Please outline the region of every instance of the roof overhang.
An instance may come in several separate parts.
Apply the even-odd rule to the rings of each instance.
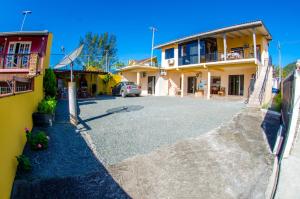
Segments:
[[[246,23],[230,26],[226,27],[210,31],[200,33],[181,38],[168,42],[155,46],[154,49],[159,49],[163,47],[177,43],[180,43],[195,39],[196,38],[203,38],[213,36],[220,36],[224,34],[225,33],[237,32],[241,34],[240,32],[243,31],[248,31],[249,33],[249,30],[255,29],[256,32],[261,34],[265,36],[268,40],[272,40],[272,37],[268,30],[262,21],[255,21],[253,22]]]
[[[44,36],[49,34],[49,31],[48,30],[44,30],[42,31],[22,31],[6,32],[0,32],[0,36]]]
[[[137,70],[152,71],[156,71],[160,69],[157,67],[150,66],[140,65],[134,65],[130,66],[126,66],[117,70],[120,72],[129,71]]]

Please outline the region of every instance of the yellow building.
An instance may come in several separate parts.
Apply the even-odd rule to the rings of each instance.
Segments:
[[[155,49],[161,49],[161,67],[145,66],[128,66],[122,69],[122,76],[129,81],[134,81],[143,87],[148,87],[152,84],[155,85],[155,95],[162,96],[182,96],[191,95],[202,96],[208,99],[215,96],[238,96],[241,98],[248,98],[252,92],[253,98],[249,100],[255,104],[268,100],[260,98],[262,90],[258,88],[264,86],[264,90],[270,87],[269,81],[272,81],[272,67],[270,67],[269,44],[272,38],[268,30],[261,20],[252,22],[226,27],[181,38],[155,46]],[[148,89],[143,94],[149,94]]]
[[[52,33],[45,31],[26,31],[22,32],[10,32],[0,33],[0,114],[0,199],[10,198],[10,195],[17,167],[17,163],[16,156],[22,154],[24,146],[26,142],[25,127],[31,129],[33,125],[32,120],[32,113],[36,111],[38,104],[44,97],[43,90],[43,77],[44,71],[49,65],[52,42]]]

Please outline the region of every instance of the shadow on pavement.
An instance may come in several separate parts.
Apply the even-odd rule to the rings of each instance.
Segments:
[[[267,111],[264,118],[263,122],[262,122],[261,126],[263,129],[267,139],[269,146],[270,150],[273,151],[277,136],[277,133],[280,127],[280,116],[273,113],[273,111]]]
[[[36,198],[40,199],[45,198],[131,198],[113,178],[101,162],[95,156],[83,137],[80,131],[68,123],[59,123],[63,120],[64,122],[68,116],[66,116],[67,102],[59,101],[57,109],[57,118],[59,122],[54,123],[53,127],[43,128],[33,128],[34,132],[41,130],[45,131],[49,137],[49,145],[48,149],[41,151],[32,151],[27,144],[24,149],[24,153],[31,161],[33,170],[28,173],[17,173],[12,191],[11,198],[33,199]]]

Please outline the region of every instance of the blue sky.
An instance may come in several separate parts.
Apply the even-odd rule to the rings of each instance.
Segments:
[[[133,58],[138,59],[150,56],[151,48],[151,33],[148,27],[153,25],[158,28],[155,43],[157,44],[183,36],[208,30],[258,19],[262,19],[270,31],[273,37],[270,51],[273,58],[273,62],[278,63],[278,55],[276,47],[278,40],[282,43],[282,61],[284,65],[300,58],[300,22],[299,1],[269,1],[253,0],[242,3],[246,1],[217,1],[177,0],[168,1],[158,0],[141,1],[91,0],[80,1],[48,0],[1,0],[2,4],[0,11],[0,31],[12,31],[19,30],[22,19],[22,10],[32,10],[33,13],[28,17],[23,30],[50,30],[54,35],[52,53],[60,53],[60,48],[63,44],[68,52],[77,47],[79,38],[89,31],[101,33],[106,32],[114,33],[117,37],[118,43],[118,55],[121,60],[125,61]],[[156,54],[160,54],[157,50]]]

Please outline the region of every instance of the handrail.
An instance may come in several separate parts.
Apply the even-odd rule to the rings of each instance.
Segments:
[[[262,87],[259,94],[259,101],[261,105],[263,100],[266,87],[266,82],[267,84],[269,73],[270,67],[269,63],[266,67],[267,67],[263,83]]]
[[[13,69],[17,68],[18,69],[28,69],[30,66],[31,58],[32,60],[32,55],[37,55],[38,59],[40,56],[40,54],[38,53],[26,53],[22,54],[22,53],[17,54],[11,53],[7,53],[9,54],[0,54],[0,68],[5,69]],[[39,61],[37,60],[36,60],[37,62]]]

